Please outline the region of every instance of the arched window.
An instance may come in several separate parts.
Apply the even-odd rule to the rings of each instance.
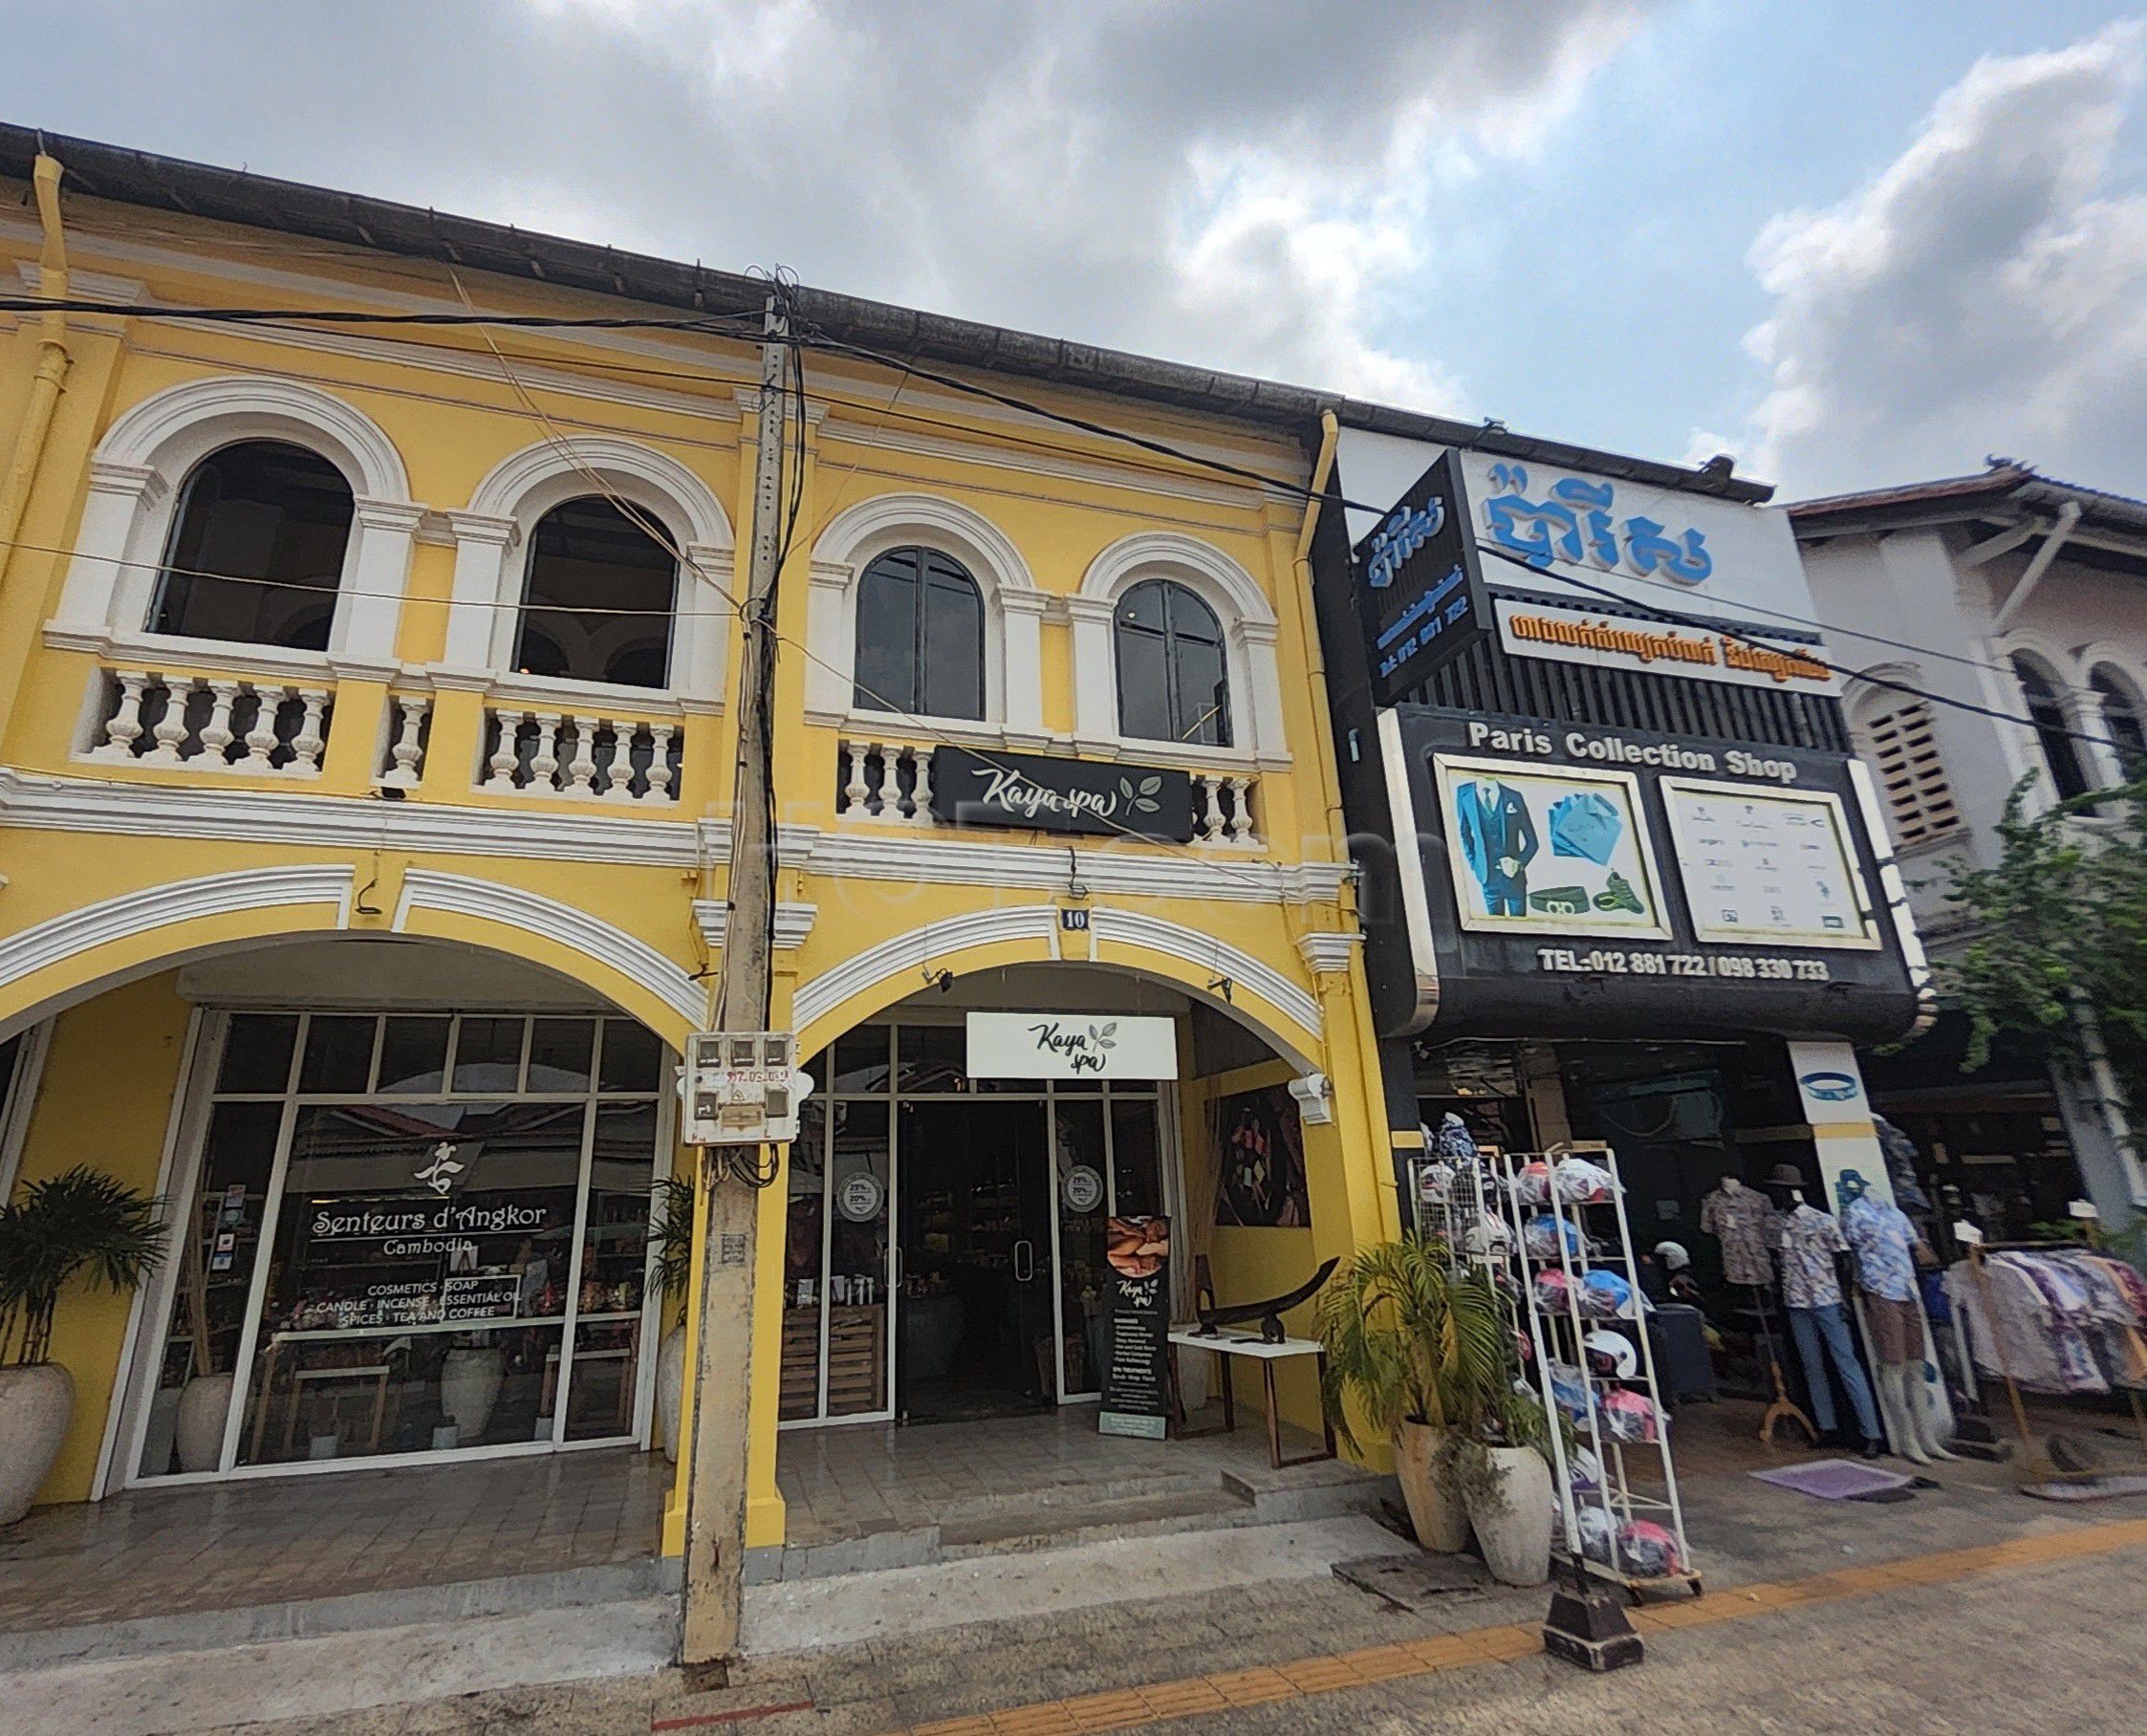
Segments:
[[[607,498],[589,496],[570,500],[544,513],[531,537],[525,592],[513,664],[522,673],[630,686],[661,688],[667,686],[677,575],[677,560],[641,524]]]
[[[899,711],[926,716],[977,720],[985,715],[985,619],[981,590],[967,571],[946,555],[918,546],[885,552],[871,561],[859,579],[857,605],[854,705],[860,709]]]
[[[283,442],[255,439],[225,446],[196,464],[183,483],[146,627],[153,633],[318,651],[326,650],[354,516],[353,488],[337,467],[306,448]]]
[[[1852,731],[1857,750],[1873,773],[1882,794],[1895,845],[1901,849],[1929,842],[1957,829],[1963,822],[1941,754],[1936,716],[1928,701],[1891,689],[1878,689],[1859,695],[1852,715]]]
[[[2059,799],[2066,800],[2086,793],[2090,786],[2066,712],[2052,681],[2035,662],[2018,655],[2010,662],[2020,685],[2043,753]]]
[[[1116,607],[1114,631],[1120,734],[1125,737],[1221,747],[1232,745],[1226,657],[1223,633],[1213,611],[1189,589],[1167,579],[1147,579],[1129,588]]]
[[[2147,777],[2147,709],[2143,709],[2140,697],[2130,682],[2107,667],[2097,667],[2089,678],[2091,686],[2100,700],[2105,730],[2114,749],[2122,774],[2129,782]]]

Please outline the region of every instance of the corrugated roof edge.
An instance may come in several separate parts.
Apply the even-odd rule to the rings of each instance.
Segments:
[[[69,190],[115,202],[448,263],[660,306],[727,314],[758,311],[766,287],[752,277],[380,200],[0,121],[0,176],[26,181],[40,148],[62,161]],[[844,341],[914,358],[1052,381],[1261,424],[1312,444],[1319,416],[1331,408],[1349,426],[1525,458],[1748,504],[1771,499],[1770,484],[1524,436],[1282,382],[1197,367],[800,286],[797,311]]]
[[[1959,507],[1958,517],[1973,516],[1977,508],[2007,503],[2052,511],[2068,503],[2080,507],[2084,524],[2130,534],[2147,535],[2147,501],[2043,476],[2028,466],[2005,462],[1979,473],[1788,503],[1787,510],[1800,533],[1824,532],[1846,521],[1862,521],[1908,512],[1925,518],[1933,509],[1943,515],[1947,506]]]

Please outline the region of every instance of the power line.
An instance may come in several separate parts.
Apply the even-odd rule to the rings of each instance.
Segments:
[[[1334,492],[1320,496],[1308,486],[1191,451],[1171,443],[1069,413],[828,334],[824,329],[801,320],[787,339],[793,347],[808,346],[868,360],[999,405],[1307,502],[1322,497],[1344,509],[1382,514],[1392,509],[1353,500]],[[681,329],[731,338],[740,335],[717,322],[747,318],[742,315],[671,318],[421,314],[373,315],[348,310],[196,309],[0,297],[0,312],[79,311],[214,322],[311,321],[422,326],[500,325],[530,329]],[[2113,749],[2114,742],[2060,725],[2053,726],[1811,657],[1833,673],[1999,721]],[[1678,624],[1721,633],[1753,649],[1767,649],[1715,622],[1650,605],[1562,572],[1552,576],[1564,583]],[[1543,578],[1542,570],[1494,544],[1479,543],[1478,548]],[[1823,632],[1843,630],[1782,611],[1758,611]],[[505,357],[493,346],[494,358],[510,373]],[[802,367],[796,372],[802,400]]]
[[[1801,647],[1797,655],[1834,674],[2034,730],[2038,735],[2060,733],[2071,739],[2122,752],[2120,746],[2110,738],[2093,735],[2063,725],[2044,725],[2032,719],[1921,688],[1909,684],[1838,664]],[[1633,599],[1618,592],[1563,573],[1555,575],[1558,581],[1591,593],[1670,624],[1711,633],[1758,652],[1778,652],[1779,648],[1746,638],[1719,621],[1667,610]],[[1493,544],[1478,542],[1477,549],[1533,572],[1538,570],[1519,556]]]

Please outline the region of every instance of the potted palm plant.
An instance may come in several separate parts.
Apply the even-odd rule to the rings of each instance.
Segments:
[[[1370,1429],[1390,1435],[1411,1522],[1424,1547],[1452,1553],[1466,1546],[1472,1527],[1494,1575],[1509,1583],[1534,1584],[1549,1574],[1550,1474],[1537,1447],[1546,1424],[1540,1405],[1516,1386],[1517,1363],[1506,1308],[1487,1277],[1459,1270],[1443,1242],[1412,1239],[1364,1248],[1322,1293],[1317,1313],[1328,1358],[1322,1398],[1338,1434],[1355,1447],[1351,1408]]]
[[[72,1418],[74,1384],[69,1371],[50,1359],[54,1314],[61,1291],[77,1279],[121,1295],[135,1289],[163,1256],[154,1200],[86,1165],[77,1165],[59,1175],[24,1185],[16,1202],[0,1208],[0,1526],[21,1519],[58,1454]]]
[[[649,1240],[656,1250],[656,1277],[666,1307],[685,1293],[690,1280],[695,1191],[691,1178],[675,1173],[654,1183]],[[656,1422],[658,1441],[667,1459],[677,1461],[686,1336],[683,1315],[661,1337],[657,1364]]]

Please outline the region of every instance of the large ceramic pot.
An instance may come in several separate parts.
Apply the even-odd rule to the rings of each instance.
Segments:
[[[230,1373],[197,1376],[186,1382],[180,1399],[175,1437],[181,1470],[188,1472],[216,1470],[221,1461],[222,1444],[234,1381]]]
[[[459,1444],[474,1444],[482,1440],[503,1380],[503,1351],[495,1346],[461,1347],[448,1351],[443,1362],[441,1378],[441,1403],[444,1416],[457,1424]]]
[[[1451,1432],[1406,1421],[1397,1423],[1394,1438],[1397,1471],[1417,1540],[1427,1550],[1454,1554],[1465,1548],[1469,1537],[1469,1516],[1454,1480],[1445,1446]]]
[[[1487,1567],[1495,1578],[1507,1585],[1528,1587],[1543,1584],[1549,1577],[1553,1511],[1551,1473],[1543,1456],[1532,1447],[1487,1447],[1488,1477],[1470,1488],[1466,1510]]]
[[[74,1400],[74,1382],[66,1368],[51,1363],[0,1368],[0,1526],[10,1525],[22,1518],[55,1460],[68,1430]]]
[[[657,1367],[655,1402],[657,1442],[668,1462],[677,1463],[684,1374],[685,1334],[682,1323],[665,1334],[661,1343]]]

